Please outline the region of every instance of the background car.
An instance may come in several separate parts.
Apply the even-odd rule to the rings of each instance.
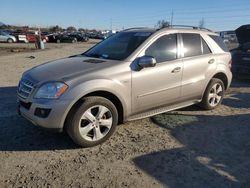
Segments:
[[[53,43],[73,43],[77,42],[77,38],[69,36],[70,35],[62,34],[52,34],[47,36],[48,40],[48,42]]]
[[[0,31],[0,42],[5,42],[12,43],[17,41],[15,37],[16,36],[14,36],[2,31]]]
[[[103,40],[107,38],[107,36],[103,34],[96,32],[98,33],[88,33],[88,37],[94,39],[99,39]]]
[[[39,39],[39,35],[38,32],[27,32],[26,34],[25,32],[28,42],[35,42]],[[48,40],[47,36],[41,34],[41,39],[43,42],[47,42]]]
[[[235,78],[245,78],[250,79],[250,24],[248,25],[244,25],[235,30],[238,39],[239,45],[239,46],[231,51],[232,57],[232,71]]]
[[[90,39],[84,34],[80,33],[74,33],[67,35],[69,36],[77,39],[77,41],[82,42],[86,42]]]

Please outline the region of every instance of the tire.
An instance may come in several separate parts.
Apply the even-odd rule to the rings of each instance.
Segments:
[[[8,41],[6,42],[10,43],[13,43],[14,41],[14,40],[10,38],[6,40]]]
[[[105,98],[101,97],[83,97],[83,102],[70,113],[66,123],[66,128],[67,132],[74,142],[80,146],[85,147],[91,147],[102,143],[108,139],[114,132],[118,121],[118,113],[116,108],[113,103]],[[97,115],[102,112],[99,117]]]
[[[72,41],[72,43],[76,43],[77,41],[77,39],[75,37]]]
[[[223,82],[219,79],[215,78],[212,78],[207,87],[203,96],[203,98],[200,104],[199,105],[206,110],[211,110],[216,108],[221,104],[222,100],[223,100],[225,87]]]

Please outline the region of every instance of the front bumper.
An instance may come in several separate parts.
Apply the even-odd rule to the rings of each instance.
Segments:
[[[70,104],[70,100],[47,100],[43,99],[43,100],[39,99],[35,100],[29,102],[29,101],[22,100],[22,98],[18,97],[18,113],[23,117],[33,123],[34,125],[49,129],[60,131],[64,130],[63,129],[64,121],[64,115],[66,110]],[[44,117],[40,117],[35,113],[37,109],[49,109],[49,113],[48,116]]]

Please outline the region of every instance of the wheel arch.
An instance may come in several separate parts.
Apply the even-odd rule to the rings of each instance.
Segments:
[[[226,73],[222,72],[218,72],[214,74],[209,80],[206,84],[205,89],[204,87],[203,92],[200,100],[202,99],[209,84],[213,78],[216,78],[222,80],[222,81],[224,85],[226,91],[229,87],[229,83],[228,85],[229,81],[228,77],[227,79]]]
[[[118,122],[119,124],[123,123],[124,119],[124,106],[122,102],[119,97],[115,94],[109,91],[101,90],[95,90],[97,91],[93,91],[86,94],[77,99],[73,104],[73,105],[70,106],[68,111],[66,112],[66,116],[63,121],[63,130],[65,127],[65,125],[68,119],[72,114],[82,103],[84,97],[95,96],[102,97],[107,99],[111,101],[115,106],[118,112]]]
[[[217,73],[211,78],[215,78],[220,79],[223,83],[226,91],[228,88],[228,79],[225,73],[221,72]]]

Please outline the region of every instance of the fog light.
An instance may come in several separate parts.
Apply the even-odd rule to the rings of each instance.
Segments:
[[[47,118],[51,110],[51,109],[40,108],[36,108],[35,111],[34,115],[42,118]]]

